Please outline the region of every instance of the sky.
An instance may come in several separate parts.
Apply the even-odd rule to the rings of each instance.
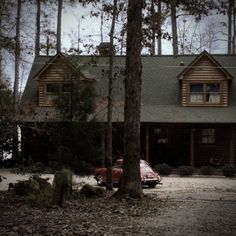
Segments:
[[[63,10],[62,21],[62,48],[66,48],[68,50],[71,46],[77,47],[78,35],[78,28],[80,36],[84,43],[92,43],[97,46],[101,41],[100,30],[101,24],[100,17],[96,18],[95,17],[91,18],[89,16],[91,8],[85,8],[81,7],[68,7]],[[185,38],[186,38],[185,42],[189,41],[195,31],[201,32],[205,36],[211,33],[206,31],[205,27],[208,23],[210,25],[207,30],[211,30],[216,33],[216,32],[221,30],[219,22],[222,22],[227,20],[226,16],[212,16],[204,17],[204,21],[195,24],[194,19],[188,16],[184,15],[178,18],[178,23],[179,29],[182,29],[178,33],[181,38],[181,32],[183,31],[183,21],[187,19],[185,26],[189,31]],[[31,28],[31,35],[28,34],[26,37],[27,44],[32,44],[34,39],[34,34],[35,18],[33,17],[30,18],[27,13],[28,9],[25,8],[23,14],[23,22],[27,22],[26,29]],[[27,55],[25,66],[21,71],[23,79],[21,83],[21,91],[24,88],[30,69],[32,65],[34,56],[32,55]],[[225,38],[221,41],[216,41],[212,50],[213,53],[226,53],[226,47]],[[162,40],[162,54],[172,54],[172,50],[171,41],[166,40]],[[103,33],[104,41],[109,41],[110,22],[104,22]],[[14,57],[11,56],[11,63],[8,63],[7,70],[8,74],[14,79],[13,71],[14,73]],[[166,31],[171,32],[170,25],[170,18],[164,22],[163,28],[164,32]],[[51,27],[55,29],[56,25],[56,9],[54,15],[50,16],[51,20]],[[86,54],[82,41],[79,48],[83,50],[82,54]],[[119,24],[116,24],[116,34],[119,26]],[[143,53],[147,53],[147,50],[143,50]],[[77,26],[80,22],[80,27]],[[33,13],[35,16],[35,9]]]

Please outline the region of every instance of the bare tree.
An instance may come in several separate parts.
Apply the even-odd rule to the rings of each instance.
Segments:
[[[40,18],[41,12],[40,14],[41,8],[41,0],[38,0],[36,1],[37,5],[36,21],[36,28],[35,43],[35,56],[39,56],[40,52],[40,24],[41,22],[40,23],[41,16]]]
[[[14,89],[13,97],[14,109],[15,113],[16,111],[19,100],[19,96],[18,92],[19,88],[19,78],[20,60],[20,55],[21,49],[20,38],[20,34],[21,16],[21,11],[22,1],[20,0],[18,0],[17,7],[16,27],[15,47],[15,72]]]
[[[161,28],[162,22],[161,17],[162,19],[161,8],[161,0],[158,0],[158,13],[157,24],[159,27],[157,33],[158,50],[158,55],[161,55],[162,53],[162,43],[161,39],[162,37],[162,33]]]
[[[142,21],[142,15],[143,1],[139,0],[129,0],[128,3],[127,39],[126,60],[125,96],[124,119],[125,119],[124,126],[124,141],[125,145],[124,152],[123,175],[120,186],[116,194],[119,196],[129,196],[133,198],[141,198],[143,194],[140,177],[140,120],[141,98],[142,62],[141,63]]]
[[[58,3],[58,10],[57,14],[58,12],[57,19],[57,53],[61,51],[61,26],[62,16],[63,0],[59,0]]]
[[[176,4],[177,6],[176,0],[172,0],[174,1],[170,1],[171,15],[171,20],[172,36],[173,53],[173,55],[178,55],[178,43],[177,26],[177,22],[176,18],[177,20],[176,11]]]
[[[117,0],[114,0],[113,9],[113,14],[111,27],[110,34],[110,39],[109,58],[109,75],[108,94],[108,103],[107,122],[107,171],[107,184],[106,188],[109,190],[112,190],[112,119],[113,99],[113,74],[114,54],[114,45],[113,41],[114,37],[115,23],[117,12]]]

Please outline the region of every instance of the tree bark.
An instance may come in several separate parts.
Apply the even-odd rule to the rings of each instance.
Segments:
[[[140,118],[141,98],[142,64],[141,60],[142,22],[142,13],[143,1],[139,0],[129,0],[128,4],[127,33],[126,69],[125,88],[124,123],[124,140],[125,144],[123,168],[123,174],[120,186],[116,194],[117,196],[124,197],[128,196],[134,198],[141,198],[143,195],[140,176]]]
[[[172,35],[172,39],[173,51],[173,55],[178,55],[178,42],[177,27],[176,10],[176,1],[170,1],[171,11],[171,19]]]
[[[232,14],[233,0],[229,0],[228,3],[228,54],[232,54]]]
[[[234,56],[236,53],[236,47],[235,49],[236,45],[236,9],[235,0],[233,0],[233,46],[232,44],[233,49],[232,52]]]
[[[2,58],[3,60],[2,55],[2,44],[0,41],[0,84],[1,86],[2,78]],[[0,37],[2,34],[2,21],[3,9],[3,5],[5,3],[0,4]]]
[[[15,121],[18,107],[19,99],[19,81],[20,57],[21,50],[20,39],[20,35],[21,15],[21,7],[22,3],[21,0],[18,0],[17,4],[17,8],[16,27],[15,46],[15,78],[14,82],[13,99],[13,121]],[[18,159],[18,133],[17,126],[16,123],[13,127],[13,146],[12,150],[13,156],[12,156],[15,161],[19,160]]]
[[[154,1],[156,0],[152,0],[151,3],[151,10],[150,8],[151,14],[151,20],[152,30],[152,34],[151,39],[152,37],[151,48],[151,56],[154,56],[155,54],[155,49],[156,35],[155,22],[155,18],[154,13],[155,15]]]
[[[37,6],[36,21],[36,29],[35,44],[35,56],[39,56],[40,54],[40,18],[41,4],[41,0],[37,0]]]
[[[59,0],[58,3],[58,9],[57,24],[57,53],[61,52],[61,26],[62,14],[63,0]]]
[[[115,23],[117,12],[117,0],[114,0],[113,5],[113,15],[110,33],[110,38],[109,57],[109,74],[108,93],[108,103],[107,122],[107,171],[107,184],[106,186],[107,190],[112,190],[112,119],[113,99],[113,72],[114,56],[114,52],[113,48],[114,44],[113,39],[114,35]]]
[[[20,58],[20,50],[21,52],[20,46],[21,48],[20,41],[20,29],[21,11],[21,4],[22,4],[21,0],[18,0],[17,10],[16,25],[16,29],[15,46],[15,74],[14,87],[13,100],[14,108],[14,112],[15,114],[18,105],[19,97],[18,91],[19,89],[19,76]]]
[[[161,23],[162,25],[161,20],[161,0],[158,0],[158,30],[157,34],[158,50],[158,55],[162,55],[162,48],[161,35],[162,37],[161,32]]]

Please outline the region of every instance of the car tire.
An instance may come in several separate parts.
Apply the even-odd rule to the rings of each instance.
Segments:
[[[151,183],[147,185],[149,186],[147,187],[151,188],[155,188],[157,184],[155,183]]]
[[[98,186],[102,186],[104,184],[102,175],[98,174],[96,177],[97,184]]]

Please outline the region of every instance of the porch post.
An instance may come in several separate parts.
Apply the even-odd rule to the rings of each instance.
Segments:
[[[103,129],[101,137],[101,148],[102,152],[101,150],[102,160],[102,167],[105,167],[105,159],[106,155],[105,144],[105,132]]]
[[[148,163],[149,161],[149,151],[150,153],[149,144],[149,127],[148,124],[145,128],[145,158]]]
[[[234,131],[235,133],[234,129],[235,130],[233,126],[230,133],[230,137],[229,150],[230,148],[229,153],[229,162],[230,164],[234,164]]]
[[[193,168],[194,166],[194,145],[195,141],[194,139],[195,129],[193,128],[191,128],[190,133],[190,164]]]

